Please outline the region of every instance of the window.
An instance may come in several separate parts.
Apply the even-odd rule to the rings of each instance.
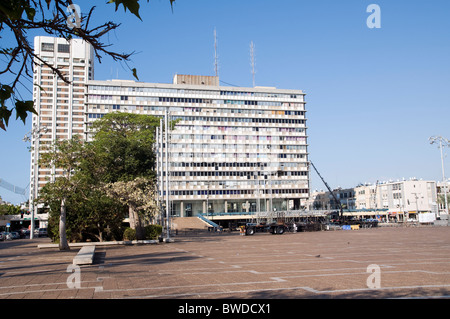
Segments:
[[[41,50],[44,51],[49,52],[53,52],[54,48],[54,44],[52,43],[42,43],[41,46]]]
[[[58,52],[65,53],[69,53],[70,51],[70,45],[68,44],[58,44]]]
[[[88,118],[95,118],[93,119],[98,118],[102,118],[104,115],[105,114],[91,113],[89,115],[88,113]]]

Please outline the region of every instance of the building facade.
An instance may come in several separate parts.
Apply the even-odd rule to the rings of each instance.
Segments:
[[[414,179],[399,181],[378,183],[375,185],[362,185],[355,188],[355,192],[357,209],[387,209],[392,216],[398,215],[406,218],[417,219],[419,213],[437,213],[437,190],[435,181],[426,181]]]
[[[340,188],[333,190],[334,195],[339,202],[344,212],[344,216],[365,217],[374,215],[386,221],[392,221],[419,220],[419,214],[430,213],[439,218],[437,200],[437,191],[436,182],[411,179],[401,181],[359,185],[354,188],[341,189]],[[333,196],[328,192],[321,191],[312,193],[308,203],[309,210],[338,210],[339,206]]]
[[[355,203],[356,209],[375,209],[376,207],[376,185],[359,185],[354,189],[355,199]]]
[[[312,192],[308,202],[308,208],[311,210],[339,210],[341,206],[344,210],[351,210],[355,209],[356,205],[355,200],[355,192],[354,188],[348,188],[344,189],[340,188],[337,188],[333,190],[334,197],[329,191],[316,191]]]
[[[218,86],[218,77],[175,75],[173,84],[145,83],[130,81],[88,81],[87,88],[86,116],[87,120],[86,131],[89,131],[89,124],[109,112],[129,112],[162,117],[168,110],[171,120],[178,120],[175,130],[170,133],[169,153],[170,163],[170,194],[172,216],[193,216],[203,213],[239,213],[263,211],[297,210],[305,206],[309,193],[307,153],[306,116],[304,93],[299,90],[284,90],[268,87],[243,88]]]
[[[47,129],[31,142],[36,152],[32,152],[31,181],[36,176],[40,188],[54,175],[58,175],[58,170],[39,167],[33,163],[39,158],[40,146],[52,143],[56,139],[70,138],[76,134],[82,134],[85,139],[89,139],[91,123],[111,112],[126,112],[163,117],[168,110],[171,120],[178,120],[175,130],[170,132],[169,143],[169,176],[171,212],[173,216],[193,216],[203,213],[230,213],[284,210],[297,210],[305,206],[309,193],[309,183],[306,123],[305,94],[300,90],[287,90],[270,87],[257,87],[249,88],[219,86],[219,77],[209,76],[175,75],[172,83],[145,83],[125,80],[97,81],[93,80],[94,71],[92,47],[81,41],[42,37],[36,37],[35,50],[39,57],[59,66],[72,82],[71,86],[62,81],[44,65],[36,68],[34,96],[38,116],[33,116],[33,127]]]
[[[43,147],[51,145],[56,139],[69,139],[76,135],[84,135],[86,115],[85,106],[86,82],[94,77],[94,53],[92,47],[82,40],[73,39],[69,42],[61,38],[39,36],[34,38],[34,48],[36,56],[33,78],[33,97],[34,105],[38,115],[33,114],[32,118],[30,184],[30,204],[36,196],[39,189],[55,176],[61,174],[59,170],[52,167],[39,167],[38,163]],[[67,83],[58,77],[45,63],[58,68],[61,72],[72,84]]]

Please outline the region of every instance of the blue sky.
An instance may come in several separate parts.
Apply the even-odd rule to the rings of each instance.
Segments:
[[[439,148],[428,143],[429,136],[440,135],[450,139],[449,121],[450,117],[450,2],[445,0],[421,1],[393,0],[348,0],[344,1],[324,0],[285,1],[263,0],[229,1],[208,0],[176,0],[172,12],[168,0],[151,0],[140,5],[142,21],[121,9],[116,13],[113,5],[105,5],[105,1],[97,1],[92,24],[110,20],[122,23],[121,27],[103,40],[119,52],[136,52],[128,66],[137,68],[140,80],[146,82],[171,82],[175,73],[185,74],[214,75],[214,27],[218,36],[219,74],[221,82],[241,86],[252,86],[249,46],[254,41],[256,64],[256,85],[290,89],[301,89],[306,92],[308,137],[310,158],[331,187],[352,187],[360,183],[415,177],[430,180],[442,180]],[[30,120],[26,125],[12,119],[7,132],[0,132],[0,177],[20,187],[28,187],[30,155],[22,138],[31,128]],[[95,79],[102,80],[114,78],[133,79],[131,73],[124,64],[105,58],[95,64]],[[381,29],[369,29],[366,24],[368,4],[378,4],[381,10]],[[0,188],[1,198],[17,203],[25,198]],[[311,188],[325,189],[314,171],[311,175]],[[75,1],[85,13],[93,1]],[[444,165],[450,177],[449,157]]]

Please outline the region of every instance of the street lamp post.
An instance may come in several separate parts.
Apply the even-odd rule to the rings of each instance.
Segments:
[[[38,154],[39,140],[42,134],[42,132],[46,133],[49,129],[45,126],[39,127],[39,125],[33,124],[32,130],[25,135],[23,139],[24,142],[33,142],[34,140],[34,145],[33,149],[34,153],[33,174],[33,181],[32,186],[33,184],[32,200],[30,197],[31,205],[30,230],[30,239],[34,239],[35,221],[34,219],[37,214],[37,204],[35,203],[38,193],[38,175],[37,177],[38,171]]]
[[[445,176],[444,164],[443,157],[443,148],[444,146],[448,147],[450,146],[450,142],[448,139],[444,138],[441,136],[434,136],[429,138],[430,144],[440,143],[439,144],[441,158],[442,174],[444,186],[444,191],[445,209],[447,216],[448,224],[450,227],[450,218],[448,209],[447,190],[447,186]]]

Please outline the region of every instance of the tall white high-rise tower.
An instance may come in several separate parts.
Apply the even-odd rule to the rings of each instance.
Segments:
[[[51,145],[56,139],[69,139],[78,134],[83,135],[84,131],[86,83],[94,77],[94,54],[92,46],[83,40],[75,39],[68,41],[62,38],[38,36],[34,40],[34,49],[37,56],[48,64],[59,69],[64,76],[69,80],[70,84],[65,82],[46,65],[36,58],[33,79],[33,95],[34,105],[38,115],[33,114],[31,140],[32,144],[30,178],[30,206],[37,195],[37,190],[54,176],[59,174],[58,169],[52,168],[38,168],[38,161],[44,145]]]

